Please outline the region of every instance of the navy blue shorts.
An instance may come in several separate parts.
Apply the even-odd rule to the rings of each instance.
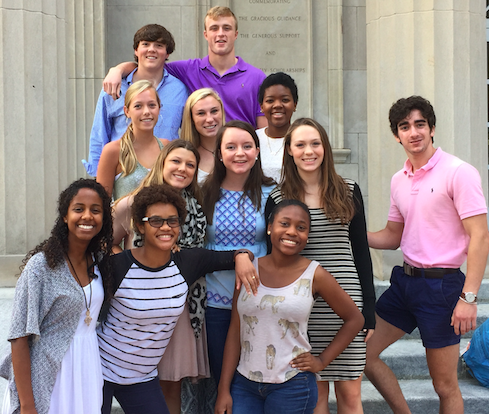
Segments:
[[[403,268],[399,266],[394,266],[391,277],[391,285],[378,300],[376,306],[376,312],[382,319],[408,333],[418,327],[425,348],[440,348],[460,343],[460,335],[456,335],[453,328],[450,324],[453,311],[461,294],[465,279],[465,275],[459,270],[454,273],[446,274],[442,279],[433,279],[421,277],[413,277],[405,274]]]

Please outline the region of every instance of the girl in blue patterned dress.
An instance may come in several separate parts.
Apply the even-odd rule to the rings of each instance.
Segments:
[[[263,174],[260,159],[259,140],[252,126],[242,121],[231,121],[221,128],[217,136],[214,169],[203,185],[204,202],[203,207],[207,217],[206,248],[214,250],[225,250],[245,248],[253,252],[256,258],[266,255],[266,243],[264,210],[267,198],[274,185],[274,181]],[[219,382],[225,341],[230,321],[235,278],[234,271],[221,271],[206,275],[208,306],[206,312],[206,320],[209,360],[212,374],[217,383]]]

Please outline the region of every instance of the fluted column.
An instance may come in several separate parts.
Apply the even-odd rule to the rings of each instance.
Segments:
[[[386,222],[389,205],[390,181],[393,174],[402,167],[406,157],[404,150],[393,138],[388,122],[388,110],[397,99],[415,94],[420,95],[430,100],[434,107],[437,118],[435,144],[475,166],[481,174],[484,191],[487,191],[487,128],[486,71],[485,12],[484,1],[443,0],[403,1],[393,0],[367,0],[367,66],[368,120],[369,230],[377,230],[383,228]],[[384,278],[390,277],[387,271],[391,267],[392,255],[374,251],[374,271],[377,277]],[[400,253],[394,259],[399,261]]]
[[[0,68],[0,96],[4,99],[0,109],[0,284],[4,285],[12,283],[21,260],[25,253],[48,236],[56,215],[56,203],[59,193],[68,183],[84,174],[80,161],[86,154],[87,141],[86,124],[90,123],[93,112],[95,91],[93,70],[94,64],[80,58],[94,55],[93,50],[100,50],[104,27],[104,0],[88,0],[82,1],[60,0],[42,1],[13,0],[2,2],[0,8],[0,53],[2,64]],[[78,82],[77,87],[71,86]],[[78,20],[78,26],[73,24]]]

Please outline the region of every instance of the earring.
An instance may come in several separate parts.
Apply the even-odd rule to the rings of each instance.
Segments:
[[[255,159],[257,162],[258,158],[258,157],[256,157]]]
[[[306,243],[309,243],[309,239],[307,239]]]
[[[271,231],[269,229],[267,232],[267,235],[271,235]]]
[[[223,161],[221,157],[220,161],[222,162]]]

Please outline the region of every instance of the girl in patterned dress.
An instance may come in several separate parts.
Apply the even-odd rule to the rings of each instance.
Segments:
[[[266,243],[264,210],[267,198],[275,182],[263,175],[260,159],[259,140],[252,126],[243,121],[231,121],[221,128],[217,137],[213,171],[208,177],[203,186],[204,201],[203,206],[208,222],[206,234],[207,241],[206,248],[217,250],[226,250],[240,248],[250,249],[257,258],[266,254]],[[206,319],[209,359],[212,374],[217,383],[219,382],[224,346],[231,316],[231,309],[235,277],[233,271],[211,273],[206,276],[208,306],[206,312]]]
[[[269,220],[268,231],[272,246],[271,254],[253,261],[261,281],[256,296],[250,295],[243,289],[234,291],[232,317],[225,348],[223,367],[215,413],[220,414],[231,411],[235,414],[270,414],[279,412],[283,414],[312,413],[317,402],[317,387],[315,373],[321,370],[345,349],[363,325],[363,317],[355,304],[330,273],[323,269],[319,264],[300,255],[307,242],[311,220],[307,206],[296,200],[284,200],[274,208]],[[329,345],[317,356],[312,356],[307,334],[307,322],[315,299],[319,294],[345,322]]]
[[[318,384],[319,397],[315,414],[329,413],[328,403],[329,381],[334,381],[337,400],[338,413],[359,414],[363,412],[361,401],[361,380],[366,358],[366,341],[375,325],[375,316],[374,312],[375,298],[371,260],[366,235],[366,225],[362,197],[358,185],[351,180],[345,179],[337,174],[334,167],[333,153],[325,130],[320,124],[309,118],[302,118],[293,122],[285,137],[284,165],[283,178],[279,187],[272,192],[267,203],[267,213],[283,198],[299,199],[309,207],[312,219],[309,241],[301,254],[312,260],[316,260],[335,277],[342,288],[347,292],[362,311],[365,318],[365,327],[344,351],[323,370],[319,372],[321,380]],[[342,321],[323,300],[317,299],[310,317],[308,331],[313,355],[320,353],[330,342],[342,325]]]

